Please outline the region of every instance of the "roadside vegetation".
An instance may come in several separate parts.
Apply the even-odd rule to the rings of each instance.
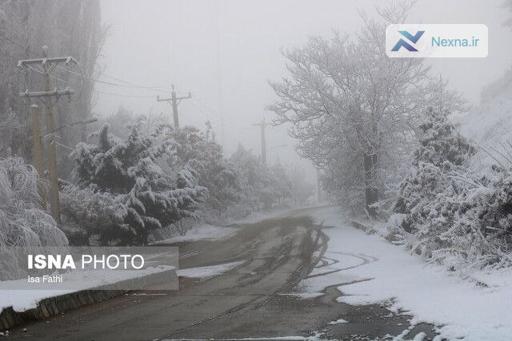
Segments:
[[[291,125],[291,136],[297,139],[301,155],[309,159],[321,170],[323,187],[335,201],[356,217],[364,217],[377,226],[384,226],[380,233],[395,243],[402,244],[431,262],[438,262],[453,270],[473,268],[510,266],[512,251],[512,212],[511,151],[510,142],[502,141],[488,149],[460,135],[454,121],[456,117],[471,117],[471,109],[459,94],[450,90],[447,82],[420,59],[387,58],[383,44],[386,25],[404,22],[411,2],[405,2],[398,6],[390,6],[378,9],[379,17],[374,19],[363,16],[363,29],[353,36],[335,32],[331,38],[313,37],[305,45],[284,51],[289,75],[271,85],[279,99],[269,107],[277,114],[277,122]],[[481,158],[486,151],[488,164],[475,166],[475,158]],[[493,102],[492,95],[488,103],[503,103],[503,95]],[[498,112],[508,110],[502,105],[493,109]],[[510,74],[495,87],[510,80]],[[494,91],[492,85],[485,94]]]

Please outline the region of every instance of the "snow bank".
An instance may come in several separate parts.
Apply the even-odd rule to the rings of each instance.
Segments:
[[[351,304],[369,304],[392,300],[391,310],[403,310],[414,316],[412,323],[425,322],[438,324],[441,335],[449,339],[463,337],[467,340],[510,340],[512,333],[512,270],[495,271],[490,273],[480,272],[472,276],[474,280],[461,278],[451,275],[439,266],[425,264],[419,257],[410,255],[404,248],[394,245],[374,235],[368,235],[359,230],[352,228],[339,209],[329,208],[316,211],[315,218],[319,221],[324,221],[324,225],[335,227],[324,231],[330,239],[326,256],[342,261],[330,266],[343,270],[328,275],[310,278],[304,281],[304,288],[309,291],[318,291],[335,284],[343,294],[338,300]],[[350,266],[351,260],[343,264],[343,259],[360,259],[360,265]],[[477,281],[485,282],[489,287],[478,286]]]
[[[157,267],[153,267],[141,270],[111,271],[107,270],[77,271],[66,274],[64,279],[69,287],[73,287],[73,289],[46,290],[45,289],[37,290],[20,290],[2,289],[2,287],[16,287],[15,283],[20,283],[18,287],[26,286],[27,279],[23,279],[10,281],[0,281],[0,311],[6,307],[12,306],[15,311],[24,311],[29,309],[36,308],[38,302],[46,298],[58,296],[70,293],[84,290],[88,290],[130,279],[141,277],[148,275],[165,271],[173,270],[175,267],[162,265]]]

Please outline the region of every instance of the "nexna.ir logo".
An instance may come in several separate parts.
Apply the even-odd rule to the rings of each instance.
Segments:
[[[404,48],[411,52],[415,52],[419,51],[411,44],[416,44],[421,37],[422,37],[425,32],[426,31],[417,31],[414,35],[407,31],[403,30],[401,31],[397,31],[406,39],[405,41],[402,37],[391,50],[394,52],[398,51],[402,48]]]
[[[488,27],[482,24],[391,24],[386,29],[386,53],[388,57],[393,58],[482,58],[487,56],[488,52]]]

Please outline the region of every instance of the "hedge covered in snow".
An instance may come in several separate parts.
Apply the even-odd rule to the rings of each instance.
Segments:
[[[420,147],[415,153],[411,173],[401,184],[399,196],[388,224],[389,233],[402,240],[412,251],[430,260],[442,263],[454,270],[461,270],[470,267],[492,266],[497,267],[511,265],[512,239],[512,175],[509,169],[495,166],[486,175],[476,174],[468,167],[467,162],[475,152],[475,148],[464,138],[458,134],[445,113],[441,113],[430,110],[421,126]]]
[[[74,172],[78,181],[78,186],[69,185],[64,189],[63,212],[66,224],[75,226],[86,235],[87,240],[94,236],[101,245],[146,245],[151,231],[173,224],[187,217],[194,217],[200,203],[206,200],[208,190],[198,184],[198,173],[192,160],[178,168],[169,167],[176,154],[176,140],[161,127],[151,135],[142,134],[138,126],[133,126],[129,135],[124,141],[109,134],[107,125],[102,128],[97,144],[79,143],[71,155],[75,162]]]

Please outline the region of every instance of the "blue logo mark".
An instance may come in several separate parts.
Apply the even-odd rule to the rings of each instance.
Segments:
[[[411,52],[417,52],[418,50],[409,43],[416,44],[421,37],[424,33],[426,31],[417,31],[415,35],[413,35],[407,31],[399,31],[400,34],[408,40],[400,39],[392,49],[393,52],[399,51],[403,46],[406,49]]]

